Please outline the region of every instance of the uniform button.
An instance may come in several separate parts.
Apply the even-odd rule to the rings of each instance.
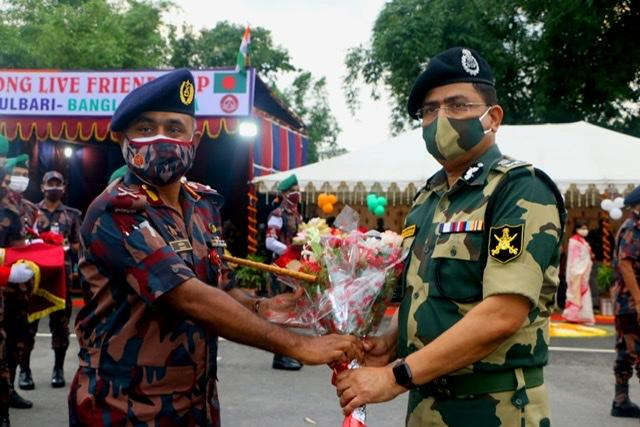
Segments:
[[[413,294],[414,299],[418,300],[417,299],[419,298],[419,294],[420,293],[416,292]]]
[[[451,256],[455,256],[457,254],[457,250],[455,246],[453,246],[450,251]]]

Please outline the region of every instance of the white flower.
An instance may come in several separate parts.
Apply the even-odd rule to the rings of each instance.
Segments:
[[[403,238],[398,234],[392,231],[388,230],[381,234],[381,240],[382,246],[386,247],[390,246],[391,247],[401,247]]]

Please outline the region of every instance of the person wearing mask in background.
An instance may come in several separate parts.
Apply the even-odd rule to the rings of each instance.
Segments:
[[[294,174],[288,177],[279,184],[277,188],[280,193],[281,202],[279,207],[275,209],[269,214],[267,222],[267,230],[265,242],[266,249],[272,252],[274,261],[284,253],[292,242],[298,231],[298,229],[303,220],[302,216],[299,211],[299,205],[301,196],[296,175]],[[272,363],[272,369],[291,370],[300,370],[303,366],[298,360],[275,353]],[[277,295],[285,292],[282,284],[278,281],[276,276],[271,275],[271,291],[272,295]]]
[[[10,405],[14,406],[23,399],[13,391],[10,366],[12,353],[7,338],[7,322],[11,323],[12,319],[7,317],[5,301],[7,294],[12,295],[18,291],[20,285],[16,285],[30,280],[33,276],[33,271],[24,264],[15,264],[11,266],[5,266],[0,263],[0,427],[10,427],[9,410]],[[7,248],[14,242],[21,239],[21,222],[16,208],[7,196],[8,192],[5,180],[7,162],[6,155],[9,148],[8,141],[5,137],[0,135],[0,248]],[[15,328],[10,328],[11,332]]]
[[[589,233],[589,229],[586,221],[580,220],[576,220],[574,227],[574,232],[568,243],[566,263],[566,280],[567,286],[565,306],[562,316],[566,321],[591,325],[595,323],[590,287],[589,282],[593,261],[593,254],[589,244],[586,239]]]
[[[14,388],[17,366],[23,359],[29,343],[27,313],[29,301],[33,287],[33,271],[24,264],[14,264],[11,268],[9,278],[0,279],[0,282],[6,282],[3,286],[3,311],[4,331],[6,335],[6,361],[9,372],[9,405],[14,408],[23,409],[28,409],[32,407],[33,403],[19,395]],[[23,198],[22,194],[28,186],[29,182],[28,156],[23,154],[6,160],[2,169],[2,182],[0,206],[0,248],[16,247],[25,245],[29,236],[28,228],[32,227],[37,217],[37,209],[34,204]]]
[[[612,289],[614,304],[616,339],[616,357],[614,365],[615,385],[615,393],[611,411],[611,415],[617,417],[640,417],[640,408],[629,399],[629,380],[633,374],[634,366],[639,377],[640,375],[640,264],[640,185],[625,197],[625,206],[631,209],[628,216],[619,229],[616,237],[613,262],[615,277],[615,283]]]
[[[50,314],[49,325],[52,336],[51,344],[55,356],[51,382],[51,386],[55,388],[65,387],[65,382],[63,369],[66,352],[69,345],[69,324],[72,308],[71,290],[72,252],[77,254],[79,249],[79,229],[81,222],[81,212],[62,203],[62,199],[65,192],[65,183],[63,175],[56,171],[48,171],[43,177],[41,189],[45,197],[37,206],[40,212],[35,226],[39,234],[49,232],[60,237],[59,241],[63,244],[65,251],[65,266],[67,278],[65,309],[55,311]],[[29,323],[30,344],[20,365],[19,388],[32,391],[35,387],[30,367],[30,358],[39,324],[39,320]]]

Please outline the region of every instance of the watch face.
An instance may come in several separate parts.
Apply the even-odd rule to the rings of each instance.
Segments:
[[[413,387],[411,371],[405,361],[400,361],[393,367],[393,371],[396,383],[406,388],[411,388]]]

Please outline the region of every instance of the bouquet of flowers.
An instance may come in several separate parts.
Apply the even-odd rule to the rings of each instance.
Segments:
[[[401,273],[404,256],[401,246],[402,240],[401,236],[391,231],[380,233],[374,230],[364,233],[358,229],[358,215],[352,208],[346,207],[335,220],[336,229],[330,229],[322,219],[316,218],[301,226],[290,250],[281,256],[275,263],[281,267],[315,275],[318,279],[315,283],[299,282],[289,278],[280,278],[283,282],[295,287],[301,286],[305,287],[306,298],[301,299],[295,313],[290,314],[286,319],[271,319],[280,323],[302,325],[313,328],[318,334],[336,333],[356,335],[363,338],[375,331],[384,317],[384,312],[391,299],[395,285]],[[344,426],[364,426],[364,406],[345,418]],[[339,370],[358,367],[357,361],[352,361],[349,365],[335,368]]]

